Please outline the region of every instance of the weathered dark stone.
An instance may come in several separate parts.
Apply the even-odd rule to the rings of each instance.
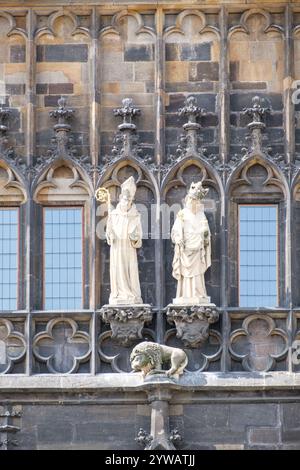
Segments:
[[[85,44],[63,44],[59,45],[37,45],[37,62],[43,62],[41,61],[52,62],[87,62],[88,58],[88,46]]]
[[[282,128],[269,128],[268,130],[267,128],[267,133],[269,140],[269,142],[282,142],[284,137],[284,132]]]
[[[229,67],[229,73],[230,81],[233,82],[237,81],[238,79],[239,66],[239,62],[233,61],[235,62],[230,62]]]
[[[201,80],[218,81],[219,79],[219,63],[217,62],[199,62],[191,65],[189,72],[189,80],[192,81],[203,81]]]
[[[232,87],[233,89],[242,90],[257,90],[266,89],[267,87],[267,86],[266,82],[242,82],[234,81],[236,82],[232,82]]]
[[[125,62],[130,61],[152,61],[154,58],[154,45],[150,44],[149,45],[137,44],[133,45],[128,44],[125,48],[124,53],[124,60]]]
[[[257,445],[260,444],[264,445],[273,444],[279,444],[281,439],[280,438],[280,428],[260,427],[256,427],[258,428],[250,428],[249,431],[249,443],[253,445]]]
[[[300,427],[297,429],[291,429],[287,430],[283,429],[282,432],[282,439],[283,443],[292,443],[290,444],[296,443],[299,445],[298,450],[300,447]]]
[[[260,93],[250,93],[232,93],[230,97],[230,105],[232,111],[241,111],[250,105],[254,96],[258,96],[265,99],[265,105],[268,107],[269,103],[274,111],[278,111],[282,110],[283,105],[282,96],[281,94],[273,93],[264,94]]]
[[[10,62],[13,63],[24,63],[26,60],[26,46],[24,45],[12,45],[14,46],[10,46]]]
[[[58,421],[57,426],[52,426],[48,424],[39,424],[37,427],[37,437],[38,443],[45,444],[62,443],[71,442],[73,435],[73,430],[71,426]]]
[[[230,428],[235,430],[244,429],[248,426],[276,426],[277,422],[277,414],[278,404],[249,404],[249,402],[246,406],[243,404],[230,404]]]
[[[59,95],[45,95],[44,98],[44,106],[47,107],[56,107],[57,105],[57,103],[61,96]]]
[[[202,123],[203,127],[214,127],[218,125],[218,116],[214,114],[210,113],[211,114],[206,114],[202,119]]]
[[[216,95],[212,94],[208,94],[201,93],[203,94],[196,95],[197,105],[203,108],[208,112],[214,112],[216,108]],[[166,108],[167,112],[177,112],[179,107],[183,106],[186,98],[185,95],[181,94],[171,94],[170,93],[169,98],[170,99],[169,104]]]
[[[43,83],[39,83],[37,84],[36,85],[36,93],[39,94],[48,94],[48,84]]]
[[[73,89],[74,87],[72,83],[59,83],[55,84],[49,84],[49,94],[71,94],[73,93]]]
[[[25,93],[25,84],[6,84],[6,93],[9,95],[21,95]]]
[[[204,81],[206,82],[199,82],[195,83],[191,82],[175,82],[171,83],[167,82],[165,86],[166,91],[172,93],[178,92],[191,93],[196,93],[213,91],[214,89],[214,82]]]
[[[233,144],[240,144],[244,146],[245,146],[245,140],[248,133],[246,128],[232,128],[231,131],[231,140]]]
[[[211,43],[191,44],[183,43],[185,44],[178,44],[170,43],[166,45],[166,61],[209,61],[211,58]]]

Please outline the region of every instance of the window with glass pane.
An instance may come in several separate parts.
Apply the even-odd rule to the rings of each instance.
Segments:
[[[17,302],[18,254],[18,208],[4,208],[0,210],[0,310],[13,310],[17,309]]]
[[[239,205],[239,288],[240,306],[245,307],[272,307],[277,306],[278,302],[277,283],[277,206]]]
[[[45,208],[44,227],[44,257],[45,269],[44,273],[45,277],[45,309],[82,309],[82,298],[82,208]]]

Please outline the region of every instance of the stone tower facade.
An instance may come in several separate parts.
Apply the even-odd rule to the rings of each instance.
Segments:
[[[300,449],[300,369],[297,351],[300,329],[300,147],[298,81],[300,77],[300,3],[296,1],[166,1],[46,0],[42,2],[8,0],[0,2],[0,207],[18,209],[18,274],[16,307],[0,310],[0,449],[137,449],[154,441],[155,448],[202,449]],[[195,332],[202,320],[197,312],[183,312],[179,319],[166,309],[175,295],[176,283],[172,276],[173,247],[169,237],[174,207],[180,206],[190,182],[200,180],[209,190],[205,207],[212,238],[212,264],[206,275],[207,292],[218,309],[206,341],[182,341],[178,335],[178,324],[192,323]],[[98,187],[108,188],[114,205],[118,199],[121,184],[131,175],[137,183],[136,202],[144,212],[144,241],[138,255],[143,300],[152,307],[137,312],[127,308],[121,320],[113,309],[103,310],[109,296],[109,248],[101,235],[107,213],[94,197]],[[277,304],[270,307],[240,307],[239,205],[271,205],[277,207]],[[45,304],[46,241],[46,208],[82,208],[82,249],[81,308],[59,308]],[[149,384],[138,375],[129,374],[131,348],[144,339],[183,348],[189,357],[188,371],[177,381],[157,379]],[[122,119],[135,125],[123,130]],[[3,276],[6,252],[1,253]]]

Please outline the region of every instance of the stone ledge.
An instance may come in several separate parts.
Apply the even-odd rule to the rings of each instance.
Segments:
[[[139,392],[148,391],[156,387],[169,389],[179,391],[205,391],[209,390],[222,391],[247,391],[282,390],[288,391],[300,389],[300,374],[296,373],[276,372],[271,373],[188,373],[183,377],[178,380],[171,380],[162,376],[156,377],[143,381],[141,374],[122,373],[124,374],[101,374],[94,376],[84,374],[78,375],[37,375],[33,376],[15,375],[0,376],[0,394],[10,391],[23,393],[35,391],[37,392],[60,391],[72,392],[81,391],[97,391],[101,392],[106,390],[128,392]]]

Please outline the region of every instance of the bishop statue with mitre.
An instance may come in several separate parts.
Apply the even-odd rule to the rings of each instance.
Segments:
[[[133,202],[137,188],[133,177],[131,175],[121,186],[121,192],[119,202],[115,208],[109,213],[106,234],[107,241],[110,246],[110,278],[111,290],[109,300],[109,305],[132,305],[143,304],[140,287],[137,256],[137,249],[142,246],[142,232],[141,217]]]

